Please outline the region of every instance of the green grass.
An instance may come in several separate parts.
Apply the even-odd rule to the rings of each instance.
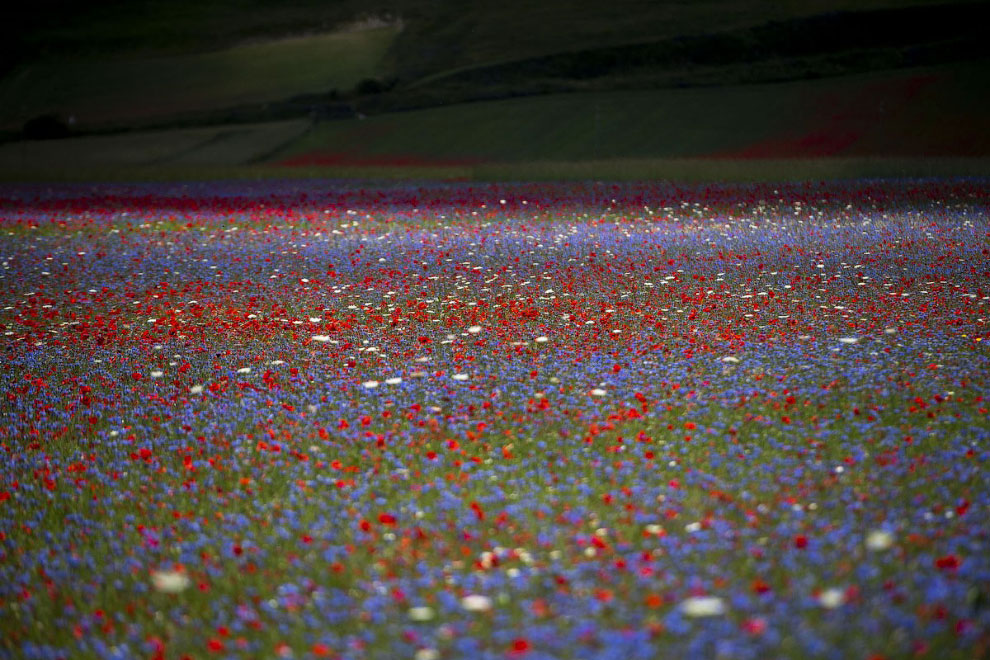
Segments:
[[[29,118],[51,112],[75,116],[81,125],[89,126],[176,117],[202,111],[278,101],[298,95],[327,93],[334,89],[349,90],[360,80],[380,75],[383,56],[400,30],[398,26],[298,37],[242,45],[214,52],[154,58],[63,60],[37,63],[0,82],[0,127],[16,128]]]
[[[274,316],[302,316],[326,299],[327,289],[245,282],[233,261],[234,274],[210,284],[185,274],[208,312],[181,325],[203,333],[187,343],[204,351],[185,374],[167,350],[144,353],[122,349],[98,367],[76,352],[38,351],[29,366],[48,380],[49,399],[33,392],[10,403],[9,480],[25,474],[4,505],[6,545],[22,597],[0,604],[6,631],[0,649],[15,656],[24,638],[87,652],[75,636],[132,649],[152,635],[168,642],[169,657],[204,657],[208,637],[224,637],[240,606],[261,610],[259,629],[234,627],[232,635],[258,644],[243,655],[274,658],[283,642],[304,658],[323,632],[364,639],[366,657],[395,657],[396,641],[409,629],[433,633],[407,616],[410,605],[432,604],[441,624],[500,652],[508,641],[492,633],[532,630],[534,600],[553,602],[556,615],[539,622],[548,643],[573,632],[574,622],[591,621],[600,631],[661,623],[695,589],[736,596],[725,616],[734,629],[759,616],[784,633],[761,648],[779,658],[807,658],[810,634],[844,657],[905,657],[913,639],[897,632],[913,612],[932,657],[977,657],[978,638],[952,634],[967,588],[974,603],[986,593],[986,578],[976,569],[939,579],[932,562],[945,552],[979,563],[983,528],[976,509],[987,486],[978,446],[971,461],[961,457],[986,416],[976,395],[985,390],[986,345],[953,331],[933,332],[956,302],[919,321],[912,310],[904,332],[879,332],[903,313],[862,299],[848,277],[793,279],[794,329],[758,327],[739,315],[757,308],[730,295],[699,311],[701,320],[672,312],[649,355],[610,339],[609,330],[641,325],[658,304],[596,298],[600,274],[576,279],[581,315],[614,303],[616,315],[599,330],[556,330],[557,305],[529,324],[503,313],[486,321],[509,330],[486,343],[457,339],[428,369],[461,369],[465,353],[494,368],[491,380],[455,392],[425,373],[380,397],[334,397],[306,414],[301,409],[343,385],[377,377],[410,358],[397,331],[381,337],[388,353],[365,354],[343,372],[344,353],[307,349],[289,327],[266,322],[237,332],[227,323],[249,295],[285,307]],[[126,282],[143,266],[115,246],[150,246],[138,254],[174,256],[175,245],[193,250],[183,265],[207,254],[243,254],[239,246],[261,245],[260,256],[275,255],[274,245],[332,229],[337,239],[290,264],[323,270],[325,261],[384,231],[406,238],[419,258],[420,219],[385,212],[362,215],[360,230],[313,212],[301,227],[276,201],[273,212],[241,213],[186,228],[203,236],[166,241],[160,212],[110,220],[84,239],[51,232],[46,252],[85,241],[87,251],[109,250]],[[496,215],[497,240],[454,247],[450,259],[505,258],[498,236],[606,224],[623,232],[653,225],[667,228],[662,240],[640,234],[688,269],[678,293],[695,287],[689,275],[712,274],[716,247],[753,253],[764,234],[791,242],[802,220],[780,226],[786,198],[775,207],[723,216],[717,206],[635,221],[636,208],[560,210],[553,205]],[[149,347],[167,327],[147,324],[147,315],[186,305],[190,291],[172,279],[144,292],[120,286],[147,306],[105,303],[133,341]],[[879,237],[921,233],[913,216],[883,221],[883,231],[860,225],[875,199],[861,199],[853,213],[827,216],[817,225],[827,240],[839,235],[850,261]],[[777,266],[812,272],[820,256],[785,246],[730,269],[725,287],[773,284]],[[797,304],[817,291],[861,309],[860,328],[876,329],[861,345],[832,351],[842,321]],[[255,396],[237,389],[186,398],[185,387],[219,380],[244,363],[255,367],[248,383],[270,366],[281,384]],[[483,580],[473,561],[494,547],[526,549],[521,578]],[[718,360],[724,345],[687,362],[677,355],[690,335],[712,342],[735,321],[748,346],[737,346],[738,363]],[[934,240],[895,255],[912,265],[911,276],[935,267],[953,281],[942,256],[976,254],[947,246],[941,256]],[[497,612],[477,619],[441,604],[442,591],[488,593],[499,600]],[[182,563],[195,585],[179,595],[149,589],[150,571]],[[856,601],[833,617],[813,604],[815,588],[856,586]],[[587,389],[615,359],[636,370],[607,396],[589,401]],[[714,622],[653,637],[658,657],[683,657],[686,640]],[[448,299],[452,278],[429,279],[394,302]],[[389,439],[380,449],[356,434],[333,433],[332,423],[368,412],[367,433]],[[889,526],[897,543],[887,556],[867,553],[861,539],[869,530]],[[73,402],[81,383],[92,383],[95,406],[68,416],[45,401]],[[557,336],[542,349],[533,342],[510,357],[502,352],[511,336],[531,337],[549,326]],[[361,533],[357,521],[396,511],[400,526]],[[487,423],[483,441],[470,437],[458,453],[447,442],[464,438],[469,421]],[[467,655],[445,634],[427,638],[447,658]],[[641,387],[651,408],[639,419],[624,416]],[[467,209],[442,223],[455,238],[464,223],[478,223]],[[477,310],[450,308],[449,329],[465,327]],[[924,609],[938,605],[953,617],[927,630]],[[300,612],[280,596],[312,583]],[[597,532],[611,547],[588,555],[581,539]],[[485,296],[480,276],[455,296],[469,301]],[[635,557],[659,570],[656,578],[623,569]],[[380,584],[401,586],[407,597],[372,599]],[[873,268],[901,273],[882,244]],[[168,374],[162,381],[135,380],[130,373],[160,367]],[[596,654],[581,644],[552,650],[555,657]],[[964,499],[977,501],[967,516],[941,516]],[[909,406],[912,397],[947,397],[923,411]],[[490,522],[471,519],[469,502],[482,502]],[[955,585],[939,603],[925,586]],[[732,222],[734,236],[696,229]],[[405,417],[410,402],[443,405]],[[608,591],[610,606],[593,609],[598,587]],[[155,450],[147,462],[127,457],[141,446]],[[337,279],[356,284],[379,265]],[[114,624],[104,631],[93,622],[97,608]],[[500,360],[516,362],[518,376],[497,371]],[[59,480],[46,492],[31,471]],[[759,579],[772,593],[748,599]],[[341,598],[331,619],[321,599]],[[811,538],[809,550],[795,549],[797,533]],[[366,296],[363,284],[335,306]],[[575,358],[610,351],[605,363]],[[507,523],[491,523],[500,508],[512,514]],[[259,441],[279,441],[283,451],[271,453]],[[70,308],[55,304],[51,326]],[[196,456],[196,473],[186,468],[183,455]],[[646,526],[662,522],[665,542]],[[45,441],[30,447],[34,425]],[[361,488],[332,485],[353,477]],[[805,325],[815,337],[793,338]]]

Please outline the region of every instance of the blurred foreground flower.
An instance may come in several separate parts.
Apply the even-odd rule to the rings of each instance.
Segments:
[[[893,534],[885,530],[873,530],[867,536],[865,542],[866,547],[872,551],[881,551],[889,549],[893,545],[894,539]]]
[[[847,599],[843,590],[834,587],[822,591],[818,597],[818,602],[823,608],[830,609],[834,609],[844,604]]]
[[[461,599],[461,604],[464,609],[471,612],[481,612],[490,610],[492,607],[492,603],[491,599],[484,595],[472,594]]]
[[[716,616],[724,614],[726,610],[724,602],[721,598],[713,596],[705,596],[703,597],[691,597],[682,602],[680,607],[683,613],[689,617],[703,617]]]
[[[184,573],[176,571],[153,571],[151,575],[152,586],[158,591],[165,593],[178,593],[183,591],[190,586],[190,580]]]
[[[431,620],[436,616],[433,608],[426,606],[416,606],[410,608],[407,613],[409,618],[413,621],[422,622]]]

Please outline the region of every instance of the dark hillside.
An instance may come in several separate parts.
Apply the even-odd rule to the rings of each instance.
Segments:
[[[332,30],[340,25],[368,16],[390,14],[403,5],[402,0],[382,0],[378,2],[363,2],[359,0],[202,0],[99,0],[84,3],[73,0],[39,0],[38,2],[22,3],[4,13],[11,17],[3,25],[7,53],[4,62],[9,67],[43,58],[88,57],[112,54],[127,56],[140,55],[183,54],[216,50],[252,40],[275,38]]]
[[[542,0],[216,0],[100,0],[88,3],[43,0],[19,6],[1,25],[0,116],[0,170],[45,172],[103,167],[239,167],[271,164],[324,167],[488,166],[567,163],[652,162],[657,159],[984,158],[987,154],[990,41],[983,36],[990,21],[990,3],[958,0]]]
[[[440,73],[569,53],[743,30],[769,24],[772,30],[796,20],[837,13],[905,9],[918,6],[934,8],[932,13],[941,13],[940,7],[956,4],[938,1],[846,0],[696,0],[690,2],[660,2],[653,0],[616,0],[609,2],[582,0],[503,0],[466,3],[435,0],[421,4],[420,10],[407,21],[406,33],[396,43],[392,52],[392,67],[401,81],[408,82]],[[822,31],[825,38],[842,36]]]
[[[588,48],[462,70],[430,78],[412,86],[393,106],[430,106],[443,99],[458,100],[589,89],[646,88],[693,85],[732,84],[802,79],[976,59],[990,56],[990,40],[986,39],[985,28],[990,22],[990,4],[967,3],[891,8],[863,11],[846,11],[771,22],[746,28],[600,48]]]
[[[782,22],[840,12],[948,6],[954,4],[936,0],[698,0],[691,2],[658,2],[651,0],[614,0],[605,4],[596,0],[483,0],[467,3],[454,0],[147,0],[97,0],[85,3],[72,0],[39,0],[7,7],[0,28],[2,73],[40,58],[201,52],[225,48],[246,41],[327,31],[367,17],[400,17],[408,27],[390,55],[393,73],[406,82],[448,70],[535,58],[552,54],[618,46],[750,28],[769,22]],[[925,16],[938,23],[937,9]]]

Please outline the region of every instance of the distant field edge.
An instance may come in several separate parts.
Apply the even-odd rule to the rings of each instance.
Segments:
[[[159,166],[131,167],[93,167],[82,170],[0,170],[0,182],[13,183],[200,181],[302,179],[335,179],[369,181],[415,181],[419,180],[496,182],[529,181],[663,181],[709,183],[727,183],[817,181],[871,178],[990,178],[990,157],[913,158],[909,157],[834,157],[810,159],[795,158],[773,159],[708,158],[651,158],[572,161],[495,162],[458,165],[355,165],[292,167],[267,165],[179,167]]]
[[[762,159],[689,157],[677,158],[612,159],[597,161],[546,161],[522,163],[493,163],[474,167],[473,178],[479,180],[598,180],[605,181],[660,180],[692,182],[753,182],[831,180],[859,178],[919,178],[990,177],[990,157],[913,158],[909,157],[847,157]]]

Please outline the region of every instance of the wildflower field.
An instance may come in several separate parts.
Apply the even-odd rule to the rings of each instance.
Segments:
[[[0,190],[0,658],[695,658],[970,658],[990,653],[990,327],[990,188],[985,180],[903,180],[774,185],[565,184],[409,184],[361,187],[334,181],[123,185],[6,186]]]

